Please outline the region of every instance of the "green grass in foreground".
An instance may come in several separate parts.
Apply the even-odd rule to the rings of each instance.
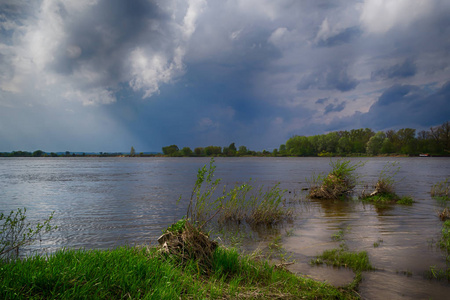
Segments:
[[[234,249],[217,248],[214,253],[212,269],[205,273],[195,261],[181,264],[178,260],[158,252],[156,248],[134,247],[123,247],[112,250],[63,250],[48,256],[36,256],[22,260],[15,260],[8,263],[0,261],[0,299],[85,299],[89,298],[106,299],[120,299],[124,298],[139,299],[193,299],[254,298],[313,299],[354,299],[358,297],[350,288],[336,288],[324,283],[297,276],[285,270],[275,268],[266,262],[256,261],[247,256],[243,257]]]

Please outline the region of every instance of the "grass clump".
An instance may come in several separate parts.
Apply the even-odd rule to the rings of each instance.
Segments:
[[[279,223],[284,220],[292,218],[292,210],[286,207],[284,195],[286,191],[279,188],[279,183],[264,192],[263,191],[263,187],[261,187],[257,195],[252,197],[249,203],[249,210],[245,218],[247,222],[252,225],[273,225]]]
[[[450,196],[449,192],[450,188],[450,178],[447,178],[443,181],[439,182],[432,186],[431,191],[431,196],[442,200],[450,200]]]
[[[310,184],[309,194],[310,198],[317,199],[339,199],[351,193],[356,184],[357,177],[355,174],[356,169],[357,169],[365,164],[362,162],[351,164],[350,160],[339,159],[335,161],[331,160],[330,163],[332,170],[327,176],[319,175],[313,178]]]
[[[383,168],[374,187],[374,191],[368,194],[364,189],[360,197],[361,201],[369,202],[380,206],[391,204],[412,205],[414,202],[412,198],[408,196],[401,197],[395,193],[395,185],[396,181],[393,179],[400,169],[397,162],[388,162]]]
[[[368,255],[366,251],[354,252],[348,251],[345,247],[341,247],[336,249],[326,250],[320,255],[311,261],[311,263],[316,265],[325,264],[337,267],[344,267],[352,269],[356,273],[363,271],[374,270],[369,261]]]

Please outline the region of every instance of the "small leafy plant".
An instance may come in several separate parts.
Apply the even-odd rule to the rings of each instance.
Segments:
[[[26,212],[26,208],[18,208],[17,210],[13,210],[7,215],[0,213],[0,260],[7,260],[18,257],[20,248],[33,243],[36,240],[41,238],[42,234],[47,233],[57,228],[57,226],[52,226],[50,223],[53,218],[54,211],[50,215],[50,216],[41,223],[33,224],[27,221]]]
[[[431,191],[431,196],[442,200],[450,200],[450,192],[449,194],[450,186],[450,177],[448,178],[447,178],[443,181],[439,182],[432,186]]]

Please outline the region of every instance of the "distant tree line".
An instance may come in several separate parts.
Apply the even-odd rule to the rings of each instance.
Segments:
[[[265,150],[261,152],[258,152],[250,150],[245,146],[236,147],[235,143],[231,143],[228,147],[212,146],[202,147],[198,147],[193,150],[188,147],[183,147],[181,150],[177,145],[173,145],[162,147],[163,154],[166,156],[177,157],[191,157],[214,156],[226,156],[230,157],[239,156],[267,156],[271,155],[271,152]]]
[[[37,150],[33,152],[23,151],[0,152],[0,157],[111,157],[124,156],[124,154],[115,152],[114,153],[102,152],[97,154],[89,153],[91,154],[71,152],[70,151],[62,152],[57,153],[53,152],[48,153],[41,150]]]
[[[327,134],[311,136],[295,136],[289,139],[286,144],[280,146],[279,154],[289,156],[331,156],[335,155],[344,156],[367,155],[393,155],[397,154],[414,156],[423,153],[432,155],[445,156],[450,155],[450,124],[448,121],[439,126],[433,127],[426,131],[420,131],[417,135],[415,129],[407,128],[375,132],[368,128],[362,129],[355,129],[348,131],[343,131],[331,132]]]
[[[261,152],[250,151],[244,146],[236,147],[234,142],[227,147],[211,146],[202,148],[200,147],[193,150],[187,146],[181,149],[176,145],[172,145],[161,148],[164,155],[174,157],[199,156],[224,156],[228,157],[239,156],[363,156],[386,155],[405,155],[414,156],[424,153],[437,156],[450,156],[450,124],[448,121],[439,126],[433,127],[425,131],[420,131],[417,135],[415,129],[407,128],[375,132],[371,129],[367,128],[355,129],[348,131],[338,131],[320,135],[308,136],[295,136],[287,140],[286,144],[280,145],[279,149],[275,149],[271,152],[264,150]]]

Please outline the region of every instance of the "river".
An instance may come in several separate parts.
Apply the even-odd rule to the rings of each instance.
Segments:
[[[364,166],[358,169],[361,181],[373,184],[387,162],[397,161],[400,169],[396,177],[396,191],[400,196],[409,195],[416,201],[412,206],[395,205],[383,210],[357,201],[311,201],[306,198],[307,179],[313,174],[330,171],[330,158],[215,158],[216,178],[221,178],[223,184],[232,185],[252,179],[254,185],[271,186],[279,182],[282,188],[289,190],[286,194],[296,205],[294,220],[285,226],[251,235],[251,239],[242,239],[243,247],[249,249],[261,248],[267,249],[276,237],[282,248],[295,262],[289,270],[337,285],[342,285],[352,281],[353,273],[345,269],[311,266],[309,261],[324,250],[338,247],[341,242],[331,238],[340,231],[349,250],[367,251],[372,264],[377,270],[363,273],[363,279],[359,290],[364,299],[443,299],[450,295],[450,282],[426,279],[423,274],[430,270],[430,266],[445,268],[445,257],[436,244],[439,239],[442,224],[436,213],[446,205],[432,198],[430,192],[432,185],[450,176],[450,158],[351,158],[352,162],[364,161]],[[54,211],[54,224],[59,228],[40,242],[39,247],[50,252],[63,247],[105,249],[127,244],[156,243],[156,239],[164,228],[185,215],[189,197],[195,182],[198,168],[209,163],[209,158],[0,158],[0,211],[4,212],[21,207],[26,207],[29,220],[41,220]],[[361,183],[356,190],[363,189]]]

